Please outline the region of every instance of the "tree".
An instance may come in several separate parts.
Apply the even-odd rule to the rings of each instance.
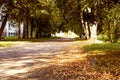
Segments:
[[[1,12],[2,15],[1,16],[2,17],[2,24],[0,28],[0,40],[1,40],[1,37],[4,30],[5,26],[6,25],[7,19],[9,15],[8,13],[9,12],[10,8],[8,7],[8,12],[6,12],[4,13],[4,9],[3,12]],[[9,6],[12,6],[12,3],[11,0],[8,0],[8,1],[5,0],[4,2],[3,0],[1,2],[2,2],[2,4],[0,4],[0,6],[2,9],[5,8],[6,9],[5,7],[9,5]],[[2,14],[3,13],[3,14]]]
[[[42,10],[46,8],[47,7],[42,6],[41,2],[37,0],[32,1],[28,0],[21,0],[23,1],[17,0],[5,0],[3,4],[5,4],[4,10],[5,14],[9,15],[9,17],[7,15],[5,19],[4,20],[6,20],[6,21],[4,21],[2,22],[4,23],[2,27],[0,29],[0,38],[2,34],[6,23],[5,22],[8,22],[6,18],[12,19],[16,20],[19,24],[20,22],[24,23],[25,27],[24,25],[24,31],[26,32],[23,32],[28,34],[26,34],[22,37],[27,38],[29,37],[29,28],[28,30],[29,26],[29,22],[31,21],[29,21],[32,15],[33,17],[34,13],[34,11],[35,13],[37,9]]]
[[[96,19],[97,17],[96,18],[97,14],[97,9],[96,9],[99,4],[98,5],[98,1],[90,0],[83,0],[85,1],[79,0],[75,0],[77,1],[71,0],[66,0],[68,1],[62,0],[57,0],[56,2],[58,5],[59,10],[60,8],[61,13],[67,24],[71,24],[69,26],[72,28],[67,28],[73,30],[74,32],[78,32],[78,35],[85,34],[87,39],[91,38],[91,31],[90,31],[92,27],[97,26],[98,23]],[[76,26],[79,25],[79,27],[75,27],[76,24]],[[79,31],[75,31],[78,29],[79,29]],[[74,25],[74,29],[73,27]]]
[[[111,9],[110,7],[109,10],[105,11],[107,12],[106,18],[105,16],[104,18],[103,22],[104,20],[103,29],[104,29],[103,32],[106,36],[107,35],[106,37],[108,41],[115,42],[117,42],[120,37],[119,38],[120,34],[119,32],[120,32],[119,26],[120,18],[120,8],[119,10],[120,4],[113,4]],[[105,24],[106,21],[107,24]]]
[[[119,29],[117,29],[117,28],[119,21],[119,11],[120,13],[118,6],[119,8],[119,3],[120,1],[118,0],[75,0],[77,1],[71,0],[56,0],[57,5],[60,10],[64,20],[65,20],[66,24],[70,24],[72,31],[73,30],[79,34],[80,36],[83,32],[85,34],[87,39],[91,38],[93,37],[94,39],[93,35],[93,31],[96,35],[98,30],[99,32],[100,33],[107,33],[105,34],[111,42],[115,42],[119,39],[118,34],[119,36]],[[75,26],[75,25],[79,25],[79,27],[77,26]],[[97,31],[94,31],[95,29]],[[82,29],[80,30],[77,29]],[[70,29],[69,27],[68,29]],[[93,28],[94,30],[92,30]],[[74,28],[73,26],[74,25]]]

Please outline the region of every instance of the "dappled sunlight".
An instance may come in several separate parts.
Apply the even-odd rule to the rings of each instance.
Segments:
[[[93,60],[95,64],[99,74],[100,75],[98,79],[101,80],[109,79],[108,80],[110,79],[111,80],[119,80],[120,78],[120,73],[119,75],[120,71],[119,67],[120,65],[120,50],[107,50],[101,51],[97,50],[99,51],[92,51],[88,53],[89,55],[92,59],[92,62]]]
[[[24,68],[20,69],[19,68],[17,69],[10,69],[6,71],[3,72],[3,75],[5,73],[7,75],[11,75],[9,76],[14,75],[15,75],[19,73],[24,73],[28,72],[28,68]]]
[[[99,44],[103,43],[104,42],[99,40],[95,40],[92,42]]]
[[[19,52],[23,52],[22,51],[18,52],[17,53],[17,54],[13,56],[9,55],[14,53],[4,53],[8,56],[2,58],[1,56],[0,69],[0,77],[14,76],[21,77],[25,77],[26,73],[28,73],[35,70],[35,69],[39,69],[44,67],[48,67],[52,65],[63,65],[67,63],[68,62],[72,62],[76,60],[76,59],[83,60],[86,55],[85,54],[81,54],[81,51],[77,50],[70,50],[70,52],[67,48],[67,50],[61,50],[61,48],[56,46],[54,46],[56,47],[52,50],[48,44],[47,48],[48,47],[47,49],[46,46],[41,47],[39,46],[34,46],[38,49],[35,49],[27,45],[28,46],[23,47],[23,51],[26,53],[28,54],[21,53]],[[10,49],[8,50],[7,51],[13,52],[14,50]],[[41,49],[46,48],[43,50]],[[33,51],[30,53],[28,52]],[[16,52],[17,50],[17,49],[15,50]],[[37,43],[36,45],[38,45]],[[37,50],[39,51],[36,51]]]
[[[69,62],[73,61],[77,59],[81,60],[85,58],[86,56],[86,54],[80,54],[82,53],[75,54],[69,53],[67,54],[62,55],[58,55],[54,58],[59,62],[57,63],[62,63]]]
[[[23,73],[27,72],[28,68],[24,67],[21,66],[24,66],[28,63],[34,62],[31,60],[21,60],[17,61],[12,59],[6,59],[5,61],[3,60],[0,64],[0,73],[2,73],[3,76],[3,74],[8,76],[9,75],[14,75],[19,73]],[[1,76],[2,75],[0,75],[0,76]]]
[[[32,43],[15,47],[5,48],[6,49],[1,49],[3,52],[0,53],[0,55],[4,55],[0,57],[1,60],[0,65],[0,78],[4,78],[3,77],[13,80],[11,79],[18,79],[24,80],[25,78],[30,76],[31,77],[32,75],[37,78],[38,74],[39,76],[38,78],[42,75],[41,73],[43,73],[45,68],[52,70],[53,70],[52,67],[50,66],[54,66],[53,68],[60,69],[59,67],[63,67],[62,68],[64,72],[64,66],[71,65],[75,64],[74,63],[78,66],[78,64],[75,62],[79,61],[79,65],[83,65],[85,63],[85,64],[87,63],[88,65],[88,62],[85,62],[87,60],[86,57],[87,55],[82,53],[84,52],[81,48],[82,44],[83,45],[88,43],[81,42],[81,44],[79,44],[80,42],[78,41],[76,42],[54,42]],[[86,75],[91,75],[94,73],[92,73],[87,74],[86,72]],[[85,67],[82,67],[83,71],[85,71],[87,70],[83,68]],[[76,68],[76,66],[74,67],[71,68]],[[79,45],[80,47],[80,48],[78,47]],[[79,73],[80,72],[76,73],[79,74]],[[59,74],[62,75],[62,73]],[[66,75],[65,72],[64,74]],[[50,75],[45,75],[48,76]],[[38,69],[39,71],[37,71]],[[36,72],[40,72],[38,73]],[[41,75],[39,75],[40,73]],[[87,68],[87,65],[86,66]],[[80,69],[81,71],[81,68]],[[11,77],[13,78],[10,78]]]
[[[83,50],[71,50],[68,52],[73,53],[74,53],[81,52],[82,54]]]
[[[97,50],[89,52],[89,55],[94,55],[92,56],[97,55],[106,55],[107,53],[101,50],[102,51]]]
[[[0,79],[5,79],[5,80],[8,80],[11,79],[11,80],[26,80],[31,79],[31,80],[49,80],[49,79],[53,79],[54,80],[65,80],[68,79],[69,80],[69,77],[70,79],[75,79],[78,80],[84,79],[90,77],[91,79],[96,80],[96,77],[98,80],[102,80],[112,78],[114,75],[120,75],[118,74],[119,73],[119,70],[117,69],[117,72],[116,69],[120,65],[119,63],[119,51],[112,51],[111,53],[110,51],[107,50],[107,51],[99,51],[99,50],[96,50],[88,53],[88,54],[84,54],[84,51],[81,49],[81,45],[87,44],[87,43],[84,43],[84,41],[83,42],[81,42],[81,44],[78,42],[79,44],[76,45],[70,45],[66,47],[65,45],[63,42],[62,44],[60,43],[53,44],[54,42],[51,42],[47,45],[46,41],[45,44],[43,43],[42,44],[39,44],[39,43],[34,43],[34,46],[31,47],[29,44],[25,46],[22,46],[22,47],[17,47],[17,48],[20,48],[15,50],[15,53],[11,53],[11,52],[14,52],[14,50],[13,51],[10,51],[11,49],[8,49],[8,51],[10,51],[10,53],[7,53],[7,50],[6,53],[4,53],[4,55],[1,52],[0,55],[2,55],[0,58],[1,62],[0,62]],[[94,59],[91,59],[92,60],[95,61],[95,65],[97,65],[98,70],[100,70],[97,72],[96,69],[92,66],[89,59],[87,58],[89,56]],[[110,74],[108,73],[105,74],[106,70],[110,70]],[[19,49],[23,51],[16,52]],[[114,67],[114,70],[112,69],[112,66],[116,66]],[[112,64],[112,66],[108,67],[109,66],[109,64]],[[112,72],[116,72],[114,74]],[[106,76],[102,75],[105,74]],[[5,49],[3,49],[3,52]],[[116,53],[116,54],[113,54],[113,53]],[[115,63],[118,63],[117,65]],[[70,44],[69,42],[68,44]],[[51,47],[50,45],[52,45]],[[13,47],[12,49],[14,49]],[[110,56],[112,56],[112,58]],[[104,78],[102,78],[104,76]],[[105,61],[104,61],[105,58]],[[105,72],[102,72],[105,71]]]
[[[82,79],[83,76],[91,76],[95,73],[88,72],[88,73],[85,72],[89,70],[85,67],[89,67],[88,62],[85,60],[88,60],[84,57],[82,60],[78,59],[75,60],[67,59],[72,61],[60,62],[56,63],[51,65],[40,68],[40,67],[35,69],[31,72],[26,73],[28,74],[27,79],[38,80],[50,80],[48,79],[55,80],[65,80],[67,76],[68,80],[70,79],[68,78],[74,78],[74,79],[78,78],[78,77]],[[59,55],[59,57],[63,57],[61,58],[58,59],[65,61],[63,60],[65,59],[61,59],[64,58],[63,55]],[[25,79],[24,77],[23,79]]]

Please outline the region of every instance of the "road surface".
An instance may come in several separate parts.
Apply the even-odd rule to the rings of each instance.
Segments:
[[[32,71],[32,69],[34,69],[38,67],[42,67],[50,65],[54,63],[56,63],[56,61],[54,61],[54,58],[55,56],[65,52],[68,47],[73,45],[77,42],[71,41],[72,42],[60,41],[61,42],[57,41],[49,41],[47,42],[38,42],[23,44],[10,47],[2,48],[0,48],[0,79],[4,80],[8,80],[6,79],[10,77],[8,76],[12,76],[16,77],[19,76],[20,78],[20,73],[21,74],[26,73],[30,71]],[[21,77],[23,77],[26,75],[22,75]]]

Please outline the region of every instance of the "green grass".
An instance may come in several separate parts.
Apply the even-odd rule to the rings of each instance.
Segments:
[[[8,43],[0,42],[0,47],[4,47],[14,45],[12,43]]]
[[[17,40],[18,38],[18,36],[13,36],[11,37],[3,37],[2,41],[3,40]]]
[[[101,50],[120,50],[120,43],[104,43],[100,44],[96,44],[88,45],[83,46],[83,49],[88,52],[90,51]]]
[[[16,45],[20,44],[29,43],[26,41],[22,42],[24,41],[13,41],[15,42],[11,41],[0,41],[0,47],[3,47]]]
[[[108,76],[110,80],[116,80],[120,79],[119,75],[120,76],[119,72],[120,73],[119,67],[120,65],[120,43],[103,43],[101,44],[95,44],[87,45],[83,46],[83,48],[86,52],[87,50],[88,55],[91,60],[91,62],[95,63],[95,67],[94,65],[95,70],[96,70],[101,73],[102,73],[101,75],[105,76],[103,75],[107,73],[108,74],[110,75]],[[102,80],[104,80],[103,78]]]
[[[50,40],[59,39],[61,38],[59,37],[55,37],[47,38],[33,39],[18,39],[18,37],[5,37],[4,40],[3,38],[1,42],[0,40],[0,47],[12,46],[15,45],[24,43],[37,42],[42,42]]]
[[[56,37],[46,38],[40,38],[36,39],[38,38],[28,39],[24,39],[20,38],[20,39],[16,36],[14,37],[5,37],[1,40],[4,41],[26,41],[35,42],[39,42],[49,40],[56,39],[60,39],[60,37]]]

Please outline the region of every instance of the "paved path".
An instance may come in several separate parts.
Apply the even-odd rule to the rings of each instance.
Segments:
[[[12,76],[13,76],[13,75],[17,77],[18,75],[21,76],[18,74],[29,72],[27,71],[32,71],[32,68],[43,67],[51,64],[54,63],[53,59],[55,56],[60,54],[64,52],[67,47],[75,44],[75,42],[65,42],[59,41],[61,42],[57,42],[53,41],[55,42],[49,41],[51,42],[37,42],[24,44],[11,47],[1,48],[0,49],[0,79],[5,80],[7,80],[7,77]],[[23,78],[25,76],[24,74]],[[37,67],[36,65],[37,63]]]

